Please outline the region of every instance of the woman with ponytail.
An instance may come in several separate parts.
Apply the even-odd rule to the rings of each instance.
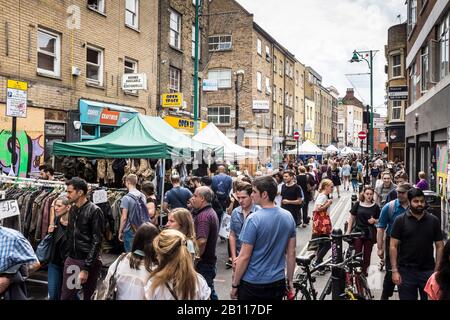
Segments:
[[[211,291],[205,279],[195,271],[191,254],[187,247],[187,240],[184,234],[177,230],[173,229],[165,229],[153,242],[153,246],[155,250],[158,262],[158,266],[151,274],[151,276],[145,288],[145,296],[147,300],[205,300],[209,299]]]

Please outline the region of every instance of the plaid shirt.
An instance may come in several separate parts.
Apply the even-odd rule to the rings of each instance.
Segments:
[[[19,232],[5,227],[0,227],[0,273],[4,272],[13,266],[20,264],[28,264],[34,262],[39,262],[32,247],[28,240]]]

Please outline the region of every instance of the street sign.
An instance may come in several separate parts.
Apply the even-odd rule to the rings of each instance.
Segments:
[[[297,131],[295,131],[293,135],[295,140],[299,140],[300,136],[300,133]]]
[[[364,140],[368,137],[367,136],[366,132],[362,131],[358,133],[358,137],[360,140]]]
[[[147,77],[145,73],[139,74],[135,74],[130,73],[126,74],[123,74],[122,81],[122,88],[124,91],[133,90],[146,90],[147,88]]]
[[[206,92],[211,92],[218,91],[218,81],[215,79],[204,79],[203,82],[203,91]]]
[[[253,103],[253,107],[252,109],[254,113],[268,113],[270,110],[270,102],[266,100],[267,101],[258,101],[254,100]]]
[[[23,82],[14,80],[7,80],[7,101],[6,116],[15,117],[26,118],[27,114],[27,89],[28,85],[27,82]]]
[[[395,86],[391,87],[388,87],[388,96],[390,100],[407,100],[408,98],[408,87],[406,86]]]
[[[168,107],[177,108],[181,108],[183,103],[183,94],[181,93],[171,93],[169,94],[162,94],[161,99],[161,103],[162,107]]]

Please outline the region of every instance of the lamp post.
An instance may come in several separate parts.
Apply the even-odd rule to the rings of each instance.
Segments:
[[[244,70],[240,69],[234,74],[236,74],[235,85],[235,143],[238,144],[238,139],[239,119],[239,92],[241,91],[243,83],[245,73]]]
[[[374,146],[373,123],[373,60],[374,54],[379,50],[359,51],[354,50],[352,58],[348,61],[351,63],[356,62],[361,62],[362,60],[366,61],[369,67],[370,73],[370,110],[369,115],[370,119],[369,124],[369,130],[368,145],[370,142],[370,155],[372,159],[374,155]],[[369,60],[365,58],[367,56]]]
[[[198,134],[198,103],[199,87],[198,80],[199,58],[199,9],[201,4],[201,0],[195,0],[195,38],[194,69],[194,104],[193,108],[194,114],[194,135]]]

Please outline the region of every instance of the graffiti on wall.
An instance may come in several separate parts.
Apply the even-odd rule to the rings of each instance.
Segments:
[[[28,173],[39,171],[39,167],[43,160],[44,153],[44,149],[42,145],[41,140],[43,141],[43,134],[35,134],[33,138],[25,131],[18,131],[16,138],[16,160],[13,166],[13,171],[17,176],[26,177]],[[12,138],[11,131],[5,130],[0,130],[0,171],[6,174],[9,174],[11,169],[12,151]]]

